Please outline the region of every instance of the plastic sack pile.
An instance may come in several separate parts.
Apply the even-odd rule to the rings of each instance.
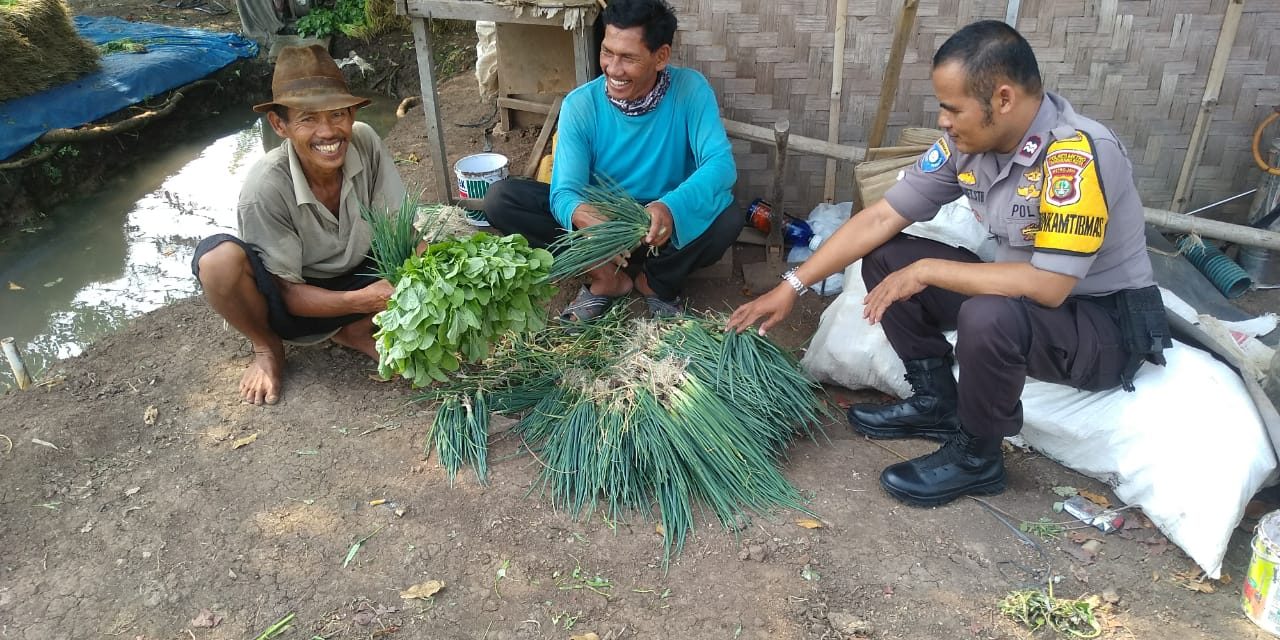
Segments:
[[[1203,351],[1178,342],[1166,352],[1167,367],[1143,366],[1135,378],[1136,391],[1086,392],[1029,378],[1023,392],[1024,427],[1021,435],[1028,444],[1066,466],[1108,483],[1124,503],[1140,505],[1144,513],[1212,578],[1219,577],[1228,541],[1248,502],[1277,468],[1262,421],[1238,374]],[[862,317],[865,289],[859,261],[845,270],[845,290],[827,310],[801,364],[817,379],[851,388],[874,388],[903,398],[910,393],[903,366],[879,325],[869,325]],[[973,232],[977,225],[953,209],[952,214],[909,227],[907,232],[981,252],[983,238]],[[1169,307],[1171,293],[1163,292]],[[955,345],[954,331],[947,337]]]

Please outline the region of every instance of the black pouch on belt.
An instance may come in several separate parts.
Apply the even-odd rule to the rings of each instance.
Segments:
[[[1144,361],[1163,366],[1166,362],[1162,352],[1172,346],[1171,336],[1158,286],[1152,285],[1144,288],[1123,290],[1115,294],[1120,328],[1124,345],[1129,357],[1121,376],[1122,386],[1127,391],[1134,391],[1133,378]]]

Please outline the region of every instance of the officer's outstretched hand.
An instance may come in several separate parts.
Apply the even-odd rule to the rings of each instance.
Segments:
[[[783,282],[770,291],[755,300],[740,306],[732,314],[726,326],[726,330],[740,333],[763,318],[758,330],[759,335],[765,335],[769,329],[781,322],[791,312],[797,296],[790,284]]]

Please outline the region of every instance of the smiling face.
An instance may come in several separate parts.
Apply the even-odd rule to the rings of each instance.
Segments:
[[[268,119],[274,131],[281,137],[289,140],[306,174],[310,177],[317,177],[341,171],[352,132],[355,109],[349,107],[335,110],[315,112],[289,108],[287,120],[272,112],[268,112]]]
[[[613,25],[607,25],[600,51],[600,65],[606,80],[607,94],[616,100],[636,100],[646,95],[655,86],[658,73],[665,68],[669,60],[671,47],[665,44],[654,51],[649,50],[644,41],[644,27],[619,28]]]

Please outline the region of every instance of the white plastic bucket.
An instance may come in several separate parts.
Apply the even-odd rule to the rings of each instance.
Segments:
[[[1280,636],[1280,510],[1266,514],[1259,522],[1252,543],[1253,552],[1243,585],[1241,605],[1246,616],[1266,632]]]
[[[479,199],[484,197],[492,183],[508,177],[508,158],[498,153],[482,153],[462,157],[455,165],[455,173],[458,185],[458,196],[462,198]],[[489,226],[482,212],[468,210],[468,221],[478,226]]]

